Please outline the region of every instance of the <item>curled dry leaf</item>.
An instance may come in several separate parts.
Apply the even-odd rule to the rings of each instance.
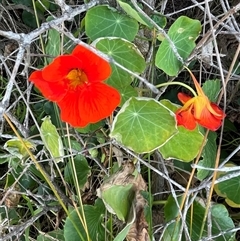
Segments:
[[[20,187],[17,183],[12,189],[6,191],[7,194],[6,197],[4,192],[5,199],[4,202],[7,207],[10,208],[16,207],[19,203],[21,196],[18,192],[20,192]]]
[[[143,191],[147,189],[146,183],[145,182],[140,173],[136,178],[133,183],[133,187],[135,190],[135,197],[133,206],[134,210],[135,208],[136,218],[130,229],[126,238],[129,241],[149,241],[150,239],[148,233],[148,225],[145,219],[144,212],[144,208],[147,204],[146,200],[144,198],[141,194],[141,191]]]

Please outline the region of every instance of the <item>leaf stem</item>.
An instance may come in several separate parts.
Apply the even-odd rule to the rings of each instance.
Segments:
[[[193,95],[195,98],[197,95],[197,94],[191,87],[184,83],[177,81],[173,82],[169,82],[156,85],[155,87],[158,88],[170,85],[177,85],[182,86],[188,89]]]

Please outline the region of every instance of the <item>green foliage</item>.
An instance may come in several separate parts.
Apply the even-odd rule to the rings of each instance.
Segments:
[[[53,58],[59,55],[60,55],[60,34],[57,30],[53,29],[50,29],[48,32],[47,38],[47,42],[45,50],[47,55],[52,56],[49,58],[47,58],[47,62],[49,63],[52,62]],[[50,21],[54,19],[52,17],[48,17],[47,20]]]
[[[32,0],[12,0],[13,3],[18,4],[22,4],[29,7],[32,6]]]
[[[129,184],[125,186],[119,185],[113,185],[108,188],[109,189],[102,190],[101,195],[101,197],[107,208],[109,212],[110,212],[117,215],[118,219],[119,219],[125,222],[126,221],[128,217],[129,211],[131,208],[134,196],[134,193],[132,189],[132,184]]]
[[[189,162],[193,160],[196,157],[203,142],[204,136],[199,132],[198,128],[190,132],[180,125],[178,128],[178,133],[171,138],[166,144],[159,148],[159,150],[165,159],[177,159],[182,161]]]
[[[181,126],[178,127],[178,132],[168,141],[162,146],[159,149],[159,150],[165,159],[177,159],[185,162],[189,162],[193,160],[197,155],[201,146],[203,143],[203,135],[199,132],[198,127],[193,130],[194,131],[189,131],[185,128]],[[180,106],[174,105],[170,102],[165,100],[163,100],[159,102],[161,103],[172,111],[175,112],[179,107]]]
[[[64,156],[64,150],[62,140],[58,133],[56,127],[51,123],[50,116],[49,118],[48,116],[43,119],[43,122],[41,126],[41,137],[43,141],[45,146],[48,150],[53,158],[57,158],[54,160],[57,162],[63,161],[62,157]]]
[[[101,37],[120,37],[130,41],[132,41],[136,35],[138,30],[138,24],[136,20],[132,19],[125,15],[119,13],[114,9],[107,6],[97,6],[87,11],[85,19],[85,23],[86,33],[91,40],[94,40]]]
[[[103,38],[95,41],[96,48],[112,57],[115,61],[121,65],[134,73],[141,73],[145,70],[146,66],[145,60],[142,55],[139,51],[136,45],[135,45],[130,42],[120,38]],[[130,85],[133,79],[130,74],[114,64],[112,64],[112,74],[107,81],[107,83],[114,87],[118,89],[122,96],[121,105],[123,105],[129,98],[137,96],[137,91]]]
[[[122,66],[135,73],[141,73],[145,70],[146,65],[145,61],[142,55],[136,46],[130,42],[124,39],[120,38],[103,38],[105,39],[100,39],[95,42],[97,49],[98,49],[104,53],[108,54],[111,57]],[[124,84],[119,83],[120,87]]]
[[[100,122],[92,124],[90,124],[83,128],[77,128],[77,131],[80,133],[90,133],[95,131],[99,129],[103,126],[103,122],[101,120]]]
[[[62,241],[66,240],[64,239],[63,230],[57,229],[59,230],[56,230],[43,234],[38,235],[37,240],[38,241],[51,241],[54,239],[52,238]]]
[[[9,140],[5,143],[4,148],[5,149],[14,156],[19,158],[20,159],[24,158],[28,156],[28,151],[27,153],[26,147],[30,150],[35,150],[36,146],[36,145],[31,142],[26,140],[12,139],[10,140]]]
[[[211,184],[210,176],[213,172],[205,168],[213,168],[217,159],[217,143],[221,143],[218,132],[209,132],[206,143],[203,143],[205,130],[199,126],[191,131],[177,124],[175,113],[181,106],[176,104],[178,88],[167,86],[172,80],[171,76],[178,76],[181,87],[189,87],[189,77],[185,78],[183,65],[174,52],[174,48],[185,62],[194,50],[204,22],[182,15],[177,19],[163,11],[160,13],[143,3],[137,3],[145,14],[140,13],[128,0],[117,0],[116,6],[102,5],[88,1],[91,7],[70,5],[68,0],[62,5],[45,0],[11,0],[11,4],[24,7],[8,15],[15,24],[15,16],[26,28],[23,32],[30,32],[33,27],[35,39],[31,39],[30,55],[26,50],[25,59],[22,63],[13,47],[8,55],[8,41],[3,34],[4,49],[0,43],[0,53],[3,57],[3,67],[0,72],[0,99],[2,100],[9,89],[10,76],[14,75],[14,89],[10,99],[10,103],[2,113],[9,115],[17,130],[1,121],[1,130],[0,167],[4,174],[0,178],[0,186],[3,193],[0,199],[0,216],[2,233],[9,236],[21,227],[25,227],[23,239],[40,241],[61,240],[71,241],[140,240],[142,229],[151,236],[154,230],[151,213],[156,205],[164,203],[164,220],[156,225],[164,225],[162,241],[184,241],[189,239],[184,232],[187,228],[191,241],[209,239],[209,228],[216,241],[233,240],[235,235],[232,231],[239,219],[233,208],[240,208],[239,175],[231,178],[232,170],[218,172],[217,179],[226,177],[226,180],[214,186],[216,199],[212,200],[208,217],[212,219],[212,226],[203,223],[206,207],[205,198]],[[46,100],[36,88],[32,88],[20,73],[27,75],[27,68],[30,72],[44,67],[61,54],[69,54],[71,50],[80,40],[95,47],[95,51],[109,62],[112,70],[111,75],[104,83],[113,86],[121,95],[121,103],[111,114],[99,122],[90,124],[83,128],[76,128],[61,122],[57,104]],[[203,80],[203,91],[211,101],[217,102],[222,83],[217,79]],[[235,119],[230,115],[224,130],[230,137],[235,146],[239,146],[238,129],[234,123]],[[183,193],[188,191],[186,201],[194,201],[185,213],[186,203],[178,220],[179,208],[171,192],[177,195],[179,204]],[[72,69],[81,70],[75,80],[63,86],[74,93],[76,85],[81,86],[81,75],[84,71],[72,61]],[[204,145],[198,164],[205,169],[198,169],[192,180],[188,180],[194,160]],[[134,175],[129,164],[120,179],[114,176],[116,167],[126,163],[128,159],[134,168]],[[59,70],[64,69],[64,77],[51,80],[60,86],[68,77],[69,66],[60,66]],[[160,196],[150,192],[154,184],[158,185],[161,178]],[[136,203],[143,189],[147,197],[140,205]],[[26,128],[26,134],[22,140],[14,138],[19,133]],[[135,173],[144,177],[141,184],[136,181]],[[190,64],[194,72],[200,63],[195,61]],[[21,31],[18,24],[12,37]],[[228,163],[225,167],[237,167],[237,164]],[[18,64],[12,65],[16,58],[21,68],[16,70]],[[228,204],[231,208],[232,218],[226,209]],[[221,159],[228,155],[228,149],[225,153],[221,152]],[[162,31],[172,40],[172,46],[168,41]],[[224,145],[229,145],[228,138],[224,138]],[[35,153],[30,157],[26,148]],[[37,20],[43,25],[37,30]],[[167,25],[167,18],[172,22],[171,26]],[[184,187],[188,181],[190,191]],[[240,107],[237,100],[234,108]],[[67,107],[72,108],[71,99]],[[160,81],[163,85],[153,86]],[[100,188],[107,182],[107,188]],[[194,58],[199,59],[199,51]],[[35,218],[43,210],[42,216]],[[203,235],[199,236],[203,225]],[[9,20],[3,15],[4,22]],[[121,180],[124,184],[115,184]],[[133,234],[140,236],[126,237]],[[160,89],[157,94],[154,88]],[[157,239],[150,236],[149,240]],[[1,4],[8,2],[0,0]],[[88,79],[83,83],[88,85]],[[0,103],[0,108],[6,107]],[[49,162],[49,156],[54,160]],[[123,225],[118,225],[120,219]],[[81,63],[86,64],[84,58]],[[80,14],[74,15],[77,10]],[[95,96],[86,96],[90,99]]]
[[[22,14],[22,18],[24,23],[28,26],[33,27],[31,28],[36,28],[37,26],[37,24],[35,16],[31,13],[27,11],[24,10]]]
[[[105,230],[102,224],[104,215],[105,209],[103,202],[99,199],[97,199],[94,206],[90,205],[84,205],[83,209],[85,214],[88,231],[88,232],[90,236],[91,240],[97,240],[102,241],[106,240],[105,237]],[[85,229],[82,224],[78,216],[77,210],[73,210],[67,218],[66,221],[64,228],[64,234],[65,240],[77,241],[81,240],[83,241],[87,240]],[[79,207],[79,212],[82,213],[82,211]]]
[[[86,159],[81,155],[76,155],[78,156],[74,157],[74,167],[72,167],[72,163],[70,160],[66,165],[64,171],[64,176],[66,181],[71,184],[74,184],[75,177],[74,176],[74,172],[73,170],[75,169],[77,177],[76,176],[80,188],[83,188],[87,181],[88,176],[91,174],[91,170]]]
[[[110,137],[114,138],[125,146],[133,150],[138,153],[143,153],[150,152],[158,148],[166,142],[173,134],[177,132],[177,130],[175,127],[175,120],[172,113],[168,109],[158,102],[150,98],[139,97],[129,99],[123,106],[115,118],[111,132]]]
[[[193,20],[185,16],[181,16],[173,23],[168,32],[168,35],[171,40],[176,48],[176,49],[183,60],[186,60],[194,48],[196,44],[195,43],[196,38],[199,36],[201,29],[201,23],[197,20]],[[175,55],[175,54],[170,44],[167,39],[164,39],[160,45],[157,52],[155,62],[156,66],[161,69],[167,74],[171,76],[176,76],[180,69],[183,67],[182,64]]]
[[[202,205],[203,201],[199,200],[200,201],[195,200],[193,204],[193,209],[189,208],[187,215],[186,224],[188,228],[189,232],[191,236],[191,240],[196,241],[200,239],[208,236],[208,227],[206,222],[204,228],[203,236],[201,237],[199,236],[200,232],[205,211],[205,207]],[[211,229],[212,235],[216,235],[220,233],[228,230],[234,227],[234,224],[232,220],[229,216],[228,212],[225,206],[220,204],[215,204],[211,207],[212,223],[212,227]],[[179,237],[182,236],[182,240],[186,240],[180,231],[180,226],[182,225],[181,221],[176,222],[178,223],[174,222],[169,225],[164,233],[164,241],[167,240],[175,241],[179,240]],[[176,218],[179,212],[179,208],[176,204],[175,199],[170,195],[165,205],[164,212],[167,223],[168,222]],[[225,232],[227,233],[220,236],[214,239],[217,241],[229,240],[232,236],[232,233]],[[179,204],[181,201],[180,197],[178,200]]]
[[[35,1],[35,5],[37,9],[43,13],[50,8],[50,4],[52,4],[47,0],[41,0],[41,4],[40,1]]]
[[[126,13],[134,19],[138,21],[138,22],[151,28],[153,27],[151,23],[149,21],[145,16],[138,12],[128,4],[125,2],[119,0],[117,1],[121,7],[122,8],[123,8]]]
[[[216,141],[217,136],[215,132],[209,132],[206,145],[205,146],[203,150],[202,156],[202,160],[200,160],[199,165],[205,167],[205,168],[209,167],[210,168],[214,168],[214,166],[216,159],[217,148]],[[197,177],[201,180],[202,180],[208,176],[211,172],[207,170],[203,169],[199,169],[197,173]]]
[[[214,188],[217,193],[220,197],[224,197],[228,205],[235,208],[239,208],[240,206],[240,198],[238,190],[240,189],[240,177],[238,176],[234,177],[231,178],[231,179],[221,182],[215,185]],[[218,178],[224,177],[225,176],[230,175],[234,173],[234,171],[230,171],[226,172],[218,172]],[[228,163],[224,166],[229,168],[233,167],[235,167],[237,166],[232,163]]]
[[[215,102],[217,101],[218,95],[220,91],[220,80],[208,80],[203,84],[202,88],[204,92],[208,97],[211,100],[209,101]]]

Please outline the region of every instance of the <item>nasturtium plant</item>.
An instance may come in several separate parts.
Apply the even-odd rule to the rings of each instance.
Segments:
[[[196,45],[195,41],[199,35],[201,30],[201,25],[200,21],[191,19],[185,16],[181,16],[173,23],[168,32],[169,37],[173,43],[176,49],[175,49],[179,54],[183,61],[186,60]],[[161,69],[167,74],[171,76],[176,76],[179,71],[183,66],[181,62],[177,57],[174,52],[171,45],[165,38],[160,45],[157,51],[155,62],[156,66]]]
[[[130,42],[122,38],[108,37],[110,38],[103,38],[97,39],[94,43],[97,49],[98,49],[102,52],[105,53],[115,60],[116,62],[129,70],[135,73],[141,73],[145,70],[146,64],[144,58],[141,53],[138,49],[137,46]],[[118,83],[121,87],[124,83],[124,80],[122,80],[122,83]]]
[[[102,52],[106,54],[128,70],[136,74],[142,73],[146,69],[146,64],[144,58],[138,49],[136,45],[124,39],[120,38],[101,38],[94,41],[94,46]],[[108,78],[107,83],[114,87],[118,89],[121,94],[122,99],[121,100],[121,105],[131,97],[137,96],[137,92],[131,84],[133,80],[133,78],[131,74],[122,69],[118,66],[113,63],[111,64],[112,70],[112,75]]]
[[[105,208],[103,203],[101,199],[97,199],[94,206],[92,205],[84,205],[83,208],[84,214],[86,219],[87,229],[84,226],[78,215],[80,212],[82,215],[82,211],[80,207],[77,213],[76,209],[75,211],[74,209],[67,218],[64,227],[64,236],[65,240],[78,241],[82,240],[83,241],[88,240],[87,237],[87,232],[91,240],[97,240],[102,241],[106,240],[105,237],[105,229],[103,225],[103,220],[105,212]]]
[[[41,91],[45,98],[56,103],[60,109],[60,117],[62,121],[65,121],[74,127],[84,127],[91,123],[95,123],[111,115],[115,108],[120,104],[121,98],[120,94],[118,90],[103,82],[111,75],[111,67],[109,63],[84,45],[77,45],[73,50],[71,54],[67,54],[58,56],[48,65],[41,70],[37,70],[31,73],[29,80],[35,84]]]
[[[209,21],[183,16],[181,6],[177,9],[172,8],[170,1],[165,1],[159,8],[159,1],[139,1],[127,0],[105,1],[58,1],[36,0],[0,0],[2,16],[0,38],[4,45],[0,44],[0,67],[0,139],[2,143],[0,147],[0,167],[3,172],[0,178],[1,191],[0,208],[1,231],[5,238],[44,241],[56,240],[87,241],[161,240],[166,241],[204,240],[229,241],[234,240],[239,219],[237,215],[230,216],[223,204],[231,206],[231,215],[240,207],[239,189],[239,173],[232,170],[237,164],[228,164],[230,169],[214,169],[233,149],[225,146],[238,145],[237,117],[232,115],[232,109],[238,109],[237,88],[232,92],[227,105],[219,99],[221,87],[226,84],[217,79],[219,72],[226,73],[224,65],[216,67],[223,58],[231,60],[233,56],[221,56],[213,49],[212,39],[216,39],[219,49],[223,47],[213,32],[203,33],[196,49],[196,43],[202,29],[209,29]],[[164,204],[164,212],[159,223],[155,223],[155,206]],[[203,6],[196,4],[183,9],[186,14],[190,8],[191,14]],[[223,132],[222,125],[226,116],[232,126]],[[205,10],[209,10],[217,4],[213,1]],[[230,110],[226,110],[232,101],[236,105]],[[236,14],[227,16],[224,9],[224,17],[233,19]],[[228,134],[235,137],[235,141],[229,141]],[[211,57],[211,61],[206,61],[206,53]],[[222,15],[217,7],[217,17]],[[206,76],[211,76],[212,80],[206,80]],[[223,87],[221,94],[227,95]],[[225,152],[218,153],[223,146]],[[226,28],[230,21],[225,20]]]
[[[164,144],[176,133],[177,133],[176,124],[173,112],[172,112],[163,105],[155,100],[150,98],[142,97],[133,97],[128,100],[122,107],[115,118],[113,123],[111,132],[110,137],[114,138],[121,143],[127,147],[138,153],[145,153],[150,152],[158,148]]]
[[[203,141],[204,137],[198,129],[198,127],[197,127],[192,131],[190,131],[185,128],[181,126],[178,126],[178,132],[168,141],[165,144],[159,148],[159,150],[165,159],[177,159],[185,162],[189,162],[193,160],[197,155],[202,144],[204,144]],[[171,103],[170,101],[166,100],[159,101],[171,110],[175,112],[179,107],[179,106]]]
[[[219,196],[225,198],[226,203],[230,206],[234,208],[239,208],[240,206],[240,196],[238,191],[235,191],[240,189],[240,177],[238,176],[234,177],[233,177],[225,181],[219,183],[214,186],[214,189],[218,195]],[[232,174],[230,173],[234,173],[234,171],[222,172],[224,171],[220,171],[217,173],[217,177],[220,178],[224,178],[222,177]],[[224,167],[228,168],[235,167],[237,166],[233,163],[227,163]]]
[[[222,124],[222,122],[226,115],[220,107],[215,103],[211,102],[204,92],[197,80],[190,70],[186,67],[190,74],[194,83],[196,90],[196,92],[191,89],[192,94],[193,92],[193,97],[189,95],[182,92],[178,92],[178,98],[181,102],[184,105],[176,111],[176,119],[178,124],[183,126],[189,130],[194,130],[198,124],[212,131],[216,131]]]
[[[137,33],[139,27],[137,21],[129,17],[124,14],[118,13],[116,9],[107,6],[101,5],[103,6],[97,6],[92,8],[88,10],[85,19],[85,27],[87,36],[93,41],[94,40],[101,37],[120,37],[130,41],[133,41]]]
[[[186,220],[186,224],[189,230],[191,236],[191,240],[196,241],[200,240],[202,238],[208,237],[208,227],[207,223],[203,224],[203,220],[205,211],[205,207],[203,205],[204,202],[199,199],[193,202],[193,207],[188,209]],[[217,236],[215,239],[217,241],[221,241],[228,240],[235,235],[226,231],[234,227],[234,224],[232,220],[229,216],[229,214],[225,206],[221,204],[213,204],[211,207],[212,224],[211,229],[211,234],[216,235],[222,232],[227,232],[222,235]],[[180,228],[182,224],[181,220],[176,221],[176,219],[179,214],[179,207],[176,203],[176,201],[171,194],[168,199],[164,207],[164,211],[166,222],[174,221],[168,226],[164,232],[164,236],[163,240],[178,241],[181,236],[184,241],[183,234]],[[202,236],[200,236],[201,232],[202,225],[204,225]],[[181,197],[177,199],[180,206]]]

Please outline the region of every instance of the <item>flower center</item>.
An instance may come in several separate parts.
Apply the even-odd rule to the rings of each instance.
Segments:
[[[69,78],[70,83],[70,87],[75,88],[78,86],[81,86],[85,84],[86,83],[88,83],[88,79],[87,76],[84,71],[83,71],[79,69],[72,69],[67,75],[68,80]]]

